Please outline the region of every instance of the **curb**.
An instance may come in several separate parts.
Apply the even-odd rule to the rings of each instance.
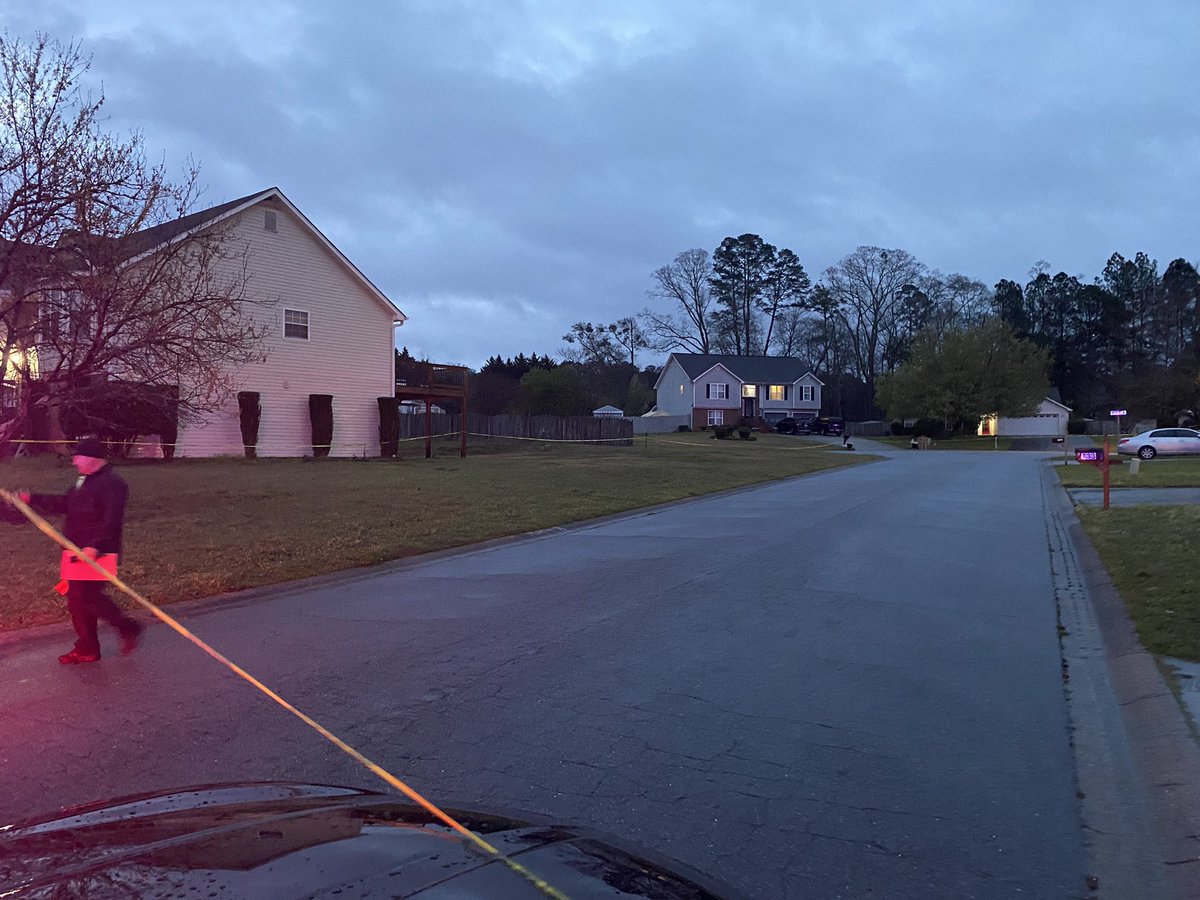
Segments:
[[[1067,493],[1048,465],[1043,473],[1048,483],[1047,512],[1057,516],[1073,549],[1087,609],[1068,625],[1069,608],[1060,600],[1060,614],[1065,631],[1063,639],[1064,665],[1070,667],[1067,694],[1073,722],[1109,720],[1105,734],[1088,735],[1076,727],[1075,744],[1081,784],[1092,781],[1093,789],[1083,801],[1085,826],[1090,830],[1093,865],[1113,867],[1129,859],[1146,868],[1147,881],[1125,880],[1135,873],[1112,871],[1100,881],[1098,897],[1200,897],[1200,745],[1180,703],[1165,679],[1156,658],[1142,646],[1123,601],[1080,522]],[[1142,835],[1119,835],[1121,823],[1149,828]],[[1117,704],[1109,713],[1080,706],[1097,701]],[[1117,849],[1122,837],[1143,846]],[[1134,772],[1122,771],[1121,763],[1131,761]],[[1096,786],[1107,796],[1093,796]]]

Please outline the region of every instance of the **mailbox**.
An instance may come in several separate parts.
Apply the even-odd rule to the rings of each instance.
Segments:
[[[1115,460],[1108,457],[1108,440],[1106,436],[1103,448],[1076,448],[1075,453],[1077,463],[1094,466],[1102,472],[1103,486],[1104,509],[1109,509],[1110,503],[1110,464],[1122,462],[1118,456]]]

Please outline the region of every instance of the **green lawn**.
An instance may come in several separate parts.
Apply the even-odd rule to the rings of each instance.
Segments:
[[[1001,437],[959,436],[931,441],[930,449],[937,450],[1011,450],[1011,437]],[[891,437],[865,438],[895,447],[911,449],[911,437]]]
[[[1076,508],[1081,520],[1135,622],[1143,645],[1152,652],[1200,662],[1200,581],[1196,574],[1196,549],[1200,544],[1200,506],[1144,506],[1140,507],[1103,509],[1084,507]]]
[[[1200,487],[1200,457],[1185,457],[1170,459],[1161,457],[1148,461],[1140,461],[1138,475],[1131,474],[1130,458],[1124,456],[1122,464],[1110,466],[1110,487]],[[1067,465],[1055,465],[1055,470],[1065,487],[1102,487],[1102,472],[1094,466],[1076,464],[1073,460]]]
[[[716,441],[703,431],[637,438],[631,447],[521,443],[472,445],[468,459],[458,459],[456,441],[438,442],[434,459],[423,459],[419,445],[405,445],[403,461],[223,459],[130,464],[119,466],[131,489],[122,577],[150,599],[163,604],[355,567],[606,515],[649,505],[861,462],[871,457],[787,436],[760,434],[755,441]],[[51,587],[57,580],[57,549],[33,527],[0,523],[0,539],[5,549],[5,592],[0,598],[0,630],[62,620],[66,609]],[[50,492],[64,492],[75,476],[68,462],[56,459],[0,460],[0,486]]]

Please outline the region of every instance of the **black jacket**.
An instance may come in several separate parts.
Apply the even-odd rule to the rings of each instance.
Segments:
[[[36,509],[51,514],[66,513],[63,534],[80,548],[94,547],[101,553],[121,553],[123,520],[128,493],[127,483],[107,464],[101,469],[90,476],[81,476],[75,487],[63,495],[36,494],[31,497],[31,505]]]

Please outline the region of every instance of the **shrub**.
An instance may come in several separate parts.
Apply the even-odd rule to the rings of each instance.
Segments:
[[[734,426],[716,425],[712,425],[713,437],[720,440],[726,440],[730,438],[734,430]]]
[[[1068,434],[1077,435],[1082,435],[1087,433],[1087,420],[1080,418],[1069,418],[1067,425],[1067,430]]]
[[[891,434],[894,436],[902,436],[905,431],[902,421],[896,420],[891,422],[890,426]]]
[[[944,424],[940,419],[934,419],[923,418],[917,420],[912,429],[912,434],[919,437],[922,436],[933,438],[939,438],[943,437],[945,431]]]
[[[743,425],[738,428],[738,435],[741,440],[750,440],[752,436],[752,430],[748,427]]]

